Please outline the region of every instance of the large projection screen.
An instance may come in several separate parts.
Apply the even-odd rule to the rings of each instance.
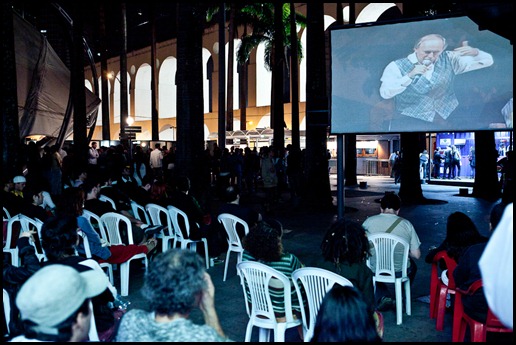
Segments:
[[[513,49],[510,41],[488,30],[480,31],[478,25],[466,16],[450,18],[377,25],[368,25],[336,28],[331,31],[331,134],[364,133],[437,132],[512,129],[513,65]],[[501,110],[511,104],[510,112]]]

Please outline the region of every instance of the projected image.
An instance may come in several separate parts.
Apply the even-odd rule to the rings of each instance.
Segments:
[[[369,26],[335,30],[331,31],[332,43],[332,108],[331,133],[406,132],[411,131],[467,131],[487,129],[512,128],[512,109],[510,119],[501,111],[513,98],[513,52],[509,41],[487,30],[479,31],[478,26],[467,17],[461,17],[385,25]]]

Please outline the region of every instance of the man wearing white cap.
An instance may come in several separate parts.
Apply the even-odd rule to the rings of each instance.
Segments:
[[[26,184],[26,179],[24,176],[20,175],[19,176],[15,176],[13,180],[14,186],[14,190],[11,192],[15,195],[23,198],[23,189],[25,188]]]
[[[69,341],[78,342],[88,340],[92,311],[90,307],[90,299],[102,293],[107,287],[107,276],[101,272],[94,270],[85,271],[80,273],[72,267],[58,264],[53,264],[42,268],[32,275],[21,288],[16,298],[16,305],[18,306],[25,329],[24,335],[17,336],[10,341],[14,342],[37,341],[53,341],[60,342]]]

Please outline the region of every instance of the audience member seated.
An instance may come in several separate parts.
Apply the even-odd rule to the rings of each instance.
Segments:
[[[478,263],[486,247],[488,242],[484,241],[473,245],[465,249],[464,253],[459,259],[453,274],[455,280],[456,286],[463,290],[467,290],[472,283],[477,280],[482,278]],[[480,322],[484,323],[486,321],[488,305],[482,288],[473,295],[466,295],[462,296],[462,302],[465,313]],[[494,231],[499,223],[506,205],[505,203],[497,203],[492,209],[490,215],[490,231]]]
[[[23,333],[23,329],[17,306],[16,308],[15,300],[18,292],[21,287],[30,276],[40,268],[40,263],[35,253],[35,248],[30,244],[29,239],[36,233],[35,229],[31,232],[22,232],[17,241],[17,245],[21,266],[18,267],[11,264],[11,257],[4,252],[3,255],[3,288],[7,290],[9,294],[11,306],[9,328],[9,337],[11,338]]]
[[[156,239],[152,238],[143,243],[128,245],[114,245],[110,246],[106,243],[102,241],[99,235],[92,227],[90,223],[86,218],[82,216],[84,204],[84,192],[81,188],[72,187],[64,190],[61,198],[57,206],[56,215],[61,216],[72,216],[77,217],[77,222],[78,226],[86,235],[88,239],[93,259],[97,260],[99,263],[106,262],[114,264],[119,264],[125,262],[135,254],[144,253],[148,254],[156,248]],[[84,246],[81,244],[76,248],[80,254],[84,254]]]
[[[488,239],[487,237],[481,235],[473,221],[464,212],[454,212],[448,216],[446,227],[447,232],[444,241],[437,247],[431,247],[425,258],[425,262],[431,264],[436,253],[440,251],[445,250],[449,256],[457,262],[458,262],[464,251],[471,246],[480,243],[486,243]]]
[[[115,341],[126,342],[213,342],[228,341],[220,325],[214,302],[215,289],[210,276],[206,271],[205,265],[201,257],[192,251],[176,248],[157,255],[151,263],[145,277],[142,294],[147,301],[148,310],[134,309],[129,310],[122,318]],[[205,325],[196,324],[189,319],[190,314],[195,308],[199,308],[204,318]]]
[[[383,337],[383,326],[381,321],[383,318],[376,310],[376,305],[374,292],[373,273],[366,263],[367,258],[370,257],[370,249],[365,230],[360,224],[346,219],[340,219],[333,223],[327,231],[325,236],[321,244],[322,254],[324,261],[317,266],[337,273],[348,279],[362,294],[370,312],[374,316],[377,326],[379,335]]]
[[[261,221],[243,238],[243,244],[244,249],[242,261],[257,261],[273,268],[279,271],[287,276],[291,282],[291,291],[293,311],[300,317],[299,300],[292,281],[292,274],[295,270],[304,266],[299,259],[295,255],[283,250],[282,238],[282,234],[280,230],[271,226],[265,222]],[[280,319],[285,317],[285,313],[284,306],[280,303],[274,303],[274,300],[279,301],[283,301],[282,291],[278,293],[271,290],[271,296],[275,309],[276,317]]]
[[[48,260],[42,265],[56,264],[60,264],[72,267],[81,272],[92,269],[104,272],[95,260],[89,259],[76,255],[76,247],[79,243],[77,235],[77,218],[72,216],[65,216],[63,217],[53,217],[46,222],[42,228],[42,246],[46,254]],[[115,330],[117,325],[114,311],[111,307],[117,295],[117,290],[108,281],[108,286],[104,292],[97,296],[92,298],[93,308],[94,313],[100,340],[103,341],[110,341],[113,339]]]
[[[4,186],[1,199],[4,207],[8,210],[11,216],[18,214],[22,210],[23,199],[17,196],[13,193],[14,189],[14,184],[12,178],[4,178]]]
[[[142,179],[141,186],[136,187],[132,192],[131,199],[140,205],[144,207],[149,203],[153,203],[151,196],[151,190],[153,183],[153,179],[149,175],[145,175]]]
[[[102,190],[97,181],[88,179],[81,188],[85,191],[86,197],[84,208],[87,210],[92,212],[100,217],[106,213],[111,212],[117,212],[127,217],[131,221],[134,243],[141,243],[154,236],[160,229],[154,229],[148,228],[148,224],[144,224],[142,221],[137,219],[133,216],[132,211],[126,210],[119,211],[115,210],[109,202],[102,201],[98,199]],[[123,238],[127,238],[125,226],[122,230]]]
[[[358,289],[350,286],[343,286],[335,284],[331,290],[325,295],[317,315],[313,336],[310,342],[337,342],[341,343],[352,342],[381,342],[382,340],[376,330],[375,321],[372,314],[369,311],[369,307],[362,294]]]
[[[120,192],[124,195],[130,199],[134,199],[133,198],[134,191],[138,189],[138,184],[136,180],[131,175],[131,170],[130,165],[126,165],[123,169],[121,174],[119,178],[117,178],[116,185]]]
[[[25,190],[24,195],[24,200],[23,209],[21,213],[29,217],[34,219],[38,219],[44,223],[52,214],[48,212],[42,207],[44,198],[42,192],[43,192],[41,188],[36,186],[34,186],[28,190]]]
[[[13,338],[12,342],[41,341],[66,342],[80,342],[87,341],[91,323],[91,316],[90,299],[102,293],[106,288],[108,279],[104,273],[94,270],[90,270],[79,273],[76,269],[63,265],[54,264],[42,268],[32,275],[21,288],[16,299],[16,304],[20,311],[24,326],[24,334]]]

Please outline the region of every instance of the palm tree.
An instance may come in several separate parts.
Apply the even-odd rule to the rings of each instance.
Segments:
[[[328,124],[328,96],[326,90],[326,64],[320,62],[325,60],[324,12],[323,3],[307,3],[307,50],[306,117],[307,128],[306,135],[305,172],[306,184],[305,182],[306,199],[311,205],[326,208],[332,205],[332,199],[329,181],[326,139]]]
[[[2,34],[1,47],[3,52],[2,57],[4,69],[2,80],[2,164],[2,177],[4,178],[19,173],[21,158],[19,152],[21,147],[18,112],[16,73],[13,26],[12,1],[7,1],[2,3]]]
[[[180,2],[178,6],[177,15],[177,78],[178,82],[177,91],[177,140],[176,163],[178,173],[189,177],[192,184],[192,194],[200,197],[201,191],[208,191],[207,180],[203,174],[205,170],[203,127],[204,118],[203,101],[203,90],[202,37],[206,24],[206,14],[207,8],[205,4]]]
[[[274,3],[255,3],[244,6],[241,11],[240,16],[242,23],[247,23],[252,29],[252,33],[242,35],[242,40],[237,52],[237,60],[240,65],[248,62],[252,51],[262,44],[265,46],[264,58],[266,70],[274,72],[273,56],[275,37],[275,32],[280,31],[274,27],[274,13],[275,7]],[[282,43],[284,47],[282,57],[282,65],[290,70],[290,64],[287,55],[288,49],[292,49],[292,40],[290,20],[290,13],[291,9],[289,3],[285,3],[280,6],[275,5],[282,10]],[[296,12],[296,24],[302,27],[306,27],[306,18],[302,15]],[[271,99],[277,98],[283,101],[283,86],[276,91],[272,90]],[[298,63],[302,58],[301,41],[299,39],[295,42],[298,54]],[[284,121],[281,118],[281,127]]]

